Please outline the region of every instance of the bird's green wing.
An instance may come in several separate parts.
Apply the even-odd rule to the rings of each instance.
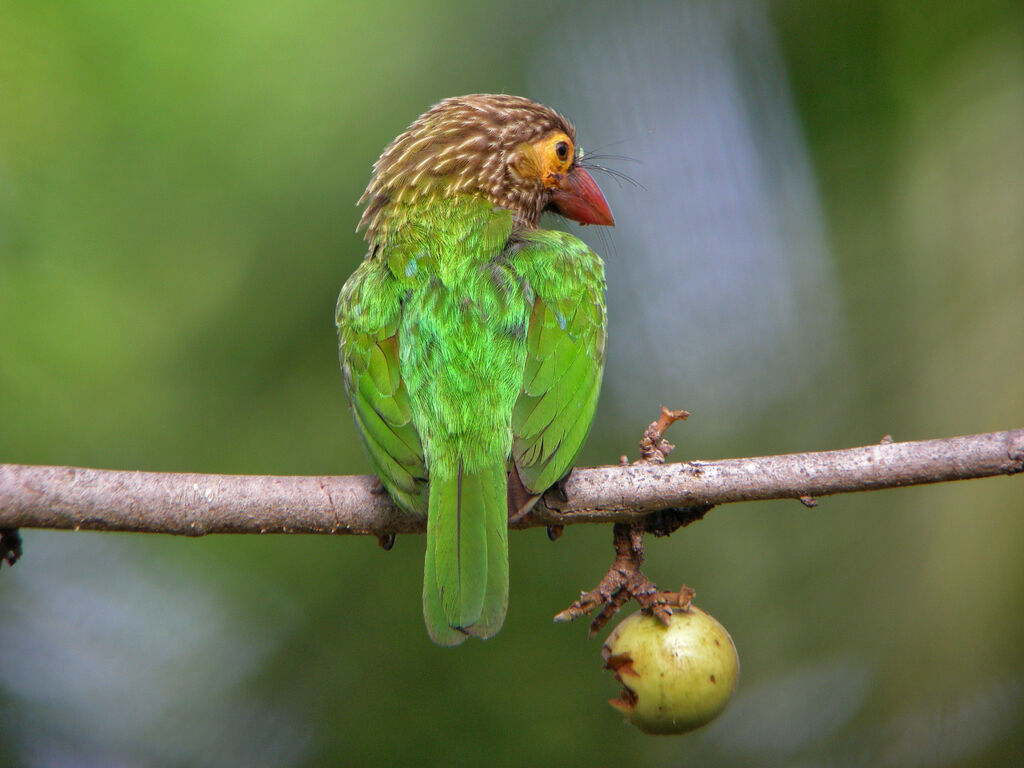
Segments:
[[[401,289],[386,266],[377,259],[369,258],[360,265],[343,287],[337,306],[336,319],[339,334],[341,367],[358,432],[376,473],[396,504],[408,512],[425,516],[427,512],[427,473],[421,441],[413,425],[409,396],[400,373],[398,340],[397,336],[401,315]]]
[[[527,357],[521,391],[513,412],[512,427],[514,439],[512,457],[522,485],[530,495],[537,496],[563,477],[571,468],[583,444],[595,412],[603,372],[606,328],[603,263],[582,241],[564,232],[537,231],[528,235],[512,256],[515,265],[529,282],[534,292],[533,308],[527,331]]]

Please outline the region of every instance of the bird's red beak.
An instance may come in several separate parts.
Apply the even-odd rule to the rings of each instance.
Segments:
[[[608,205],[600,189],[590,174],[582,168],[575,167],[561,178],[552,190],[551,205],[560,214],[581,224],[588,224],[614,226],[614,220]]]

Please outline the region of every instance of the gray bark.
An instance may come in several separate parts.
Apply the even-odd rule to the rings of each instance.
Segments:
[[[40,528],[165,533],[194,536],[216,533],[282,533],[387,534],[425,532],[425,521],[399,511],[385,494],[374,494],[375,478],[368,476],[251,476],[161,473],[0,464],[0,528]],[[1024,468],[1024,428],[1000,432],[916,442],[888,442],[845,450],[711,461],[597,467],[574,470],[565,484],[566,502],[557,502],[551,494],[514,527],[624,522],[657,510],[745,501],[792,498],[810,505],[817,496],[1020,473]]]

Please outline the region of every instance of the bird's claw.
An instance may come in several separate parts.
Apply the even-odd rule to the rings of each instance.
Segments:
[[[11,567],[22,556],[22,543],[19,531],[15,528],[0,528],[0,563],[5,562]]]

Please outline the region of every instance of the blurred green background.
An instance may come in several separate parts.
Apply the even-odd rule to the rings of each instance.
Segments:
[[[441,97],[483,90],[524,94],[549,103],[575,119],[583,147],[626,157],[607,162],[642,183],[642,189],[599,178],[620,224],[612,232],[580,231],[608,260],[611,343],[603,400],[581,464],[611,463],[629,452],[662,403],[694,412],[674,433],[677,460],[780,453],[1022,427],[1024,412],[1024,9],[1019,2],[739,2],[500,4],[460,2],[0,2],[0,461],[151,470],[291,474],[366,473],[342,392],[332,317],[337,290],[364,254],[354,204],[382,147]],[[423,539],[403,536],[387,554],[372,539],[299,536],[174,538],[25,530],[25,559],[0,575],[0,764],[8,766],[163,766],[464,765],[1017,766],[1024,751],[1024,484],[1016,477],[825,499],[814,511],[794,503],[735,504],[649,548],[649,575],[670,589],[685,581],[733,634],[744,666],[736,699],[718,723],[687,737],[649,738],[628,727],[604,701],[617,691],[583,625],[554,625],[550,617],[601,576],[611,559],[610,530],[578,526],[553,545],[537,530],[511,536],[512,606],[505,629],[493,640],[445,650],[430,645],[419,614]]]

